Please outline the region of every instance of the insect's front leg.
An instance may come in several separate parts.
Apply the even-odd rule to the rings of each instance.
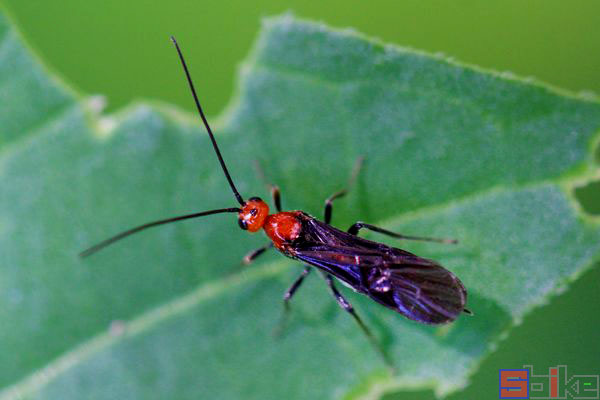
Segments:
[[[409,236],[397,233],[372,225],[361,222],[357,222],[349,228],[347,232],[353,235],[358,235],[359,231],[363,228],[389,236],[400,239],[435,242],[451,244],[456,244],[458,241],[454,239],[438,238],[425,237]]]
[[[375,337],[359,316],[350,302],[340,293],[335,284],[333,277],[329,274],[322,272],[322,275],[330,289],[331,292],[339,306],[351,315],[357,323],[372,345],[382,357],[384,361],[389,367],[394,367],[388,355]]]
[[[255,166],[257,173],[259,177],[268,188],[271,193],[272,199],[276,209],[280,213],[282,209],[281,206],[281,197],[280,190],[278,186],[273,184],[268,181],[264,172],[258,160],[255,160]]]
[[[243,263],[247,265],[251,263],[257,258],[261,255],[267,250],[274,246],[272,242],[270,242],[270,243],[252,251],[247,254],[243,257]]]
[[[275,207],[278,212],[281,212],[282,209],[281,204],[281,196],[279,187],[277,185],[273,185],[269,184],[270,188],[271,194]]]

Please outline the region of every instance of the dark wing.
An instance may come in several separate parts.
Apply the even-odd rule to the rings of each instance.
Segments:
[[[438,264],[430,260],[420,259],[420,261],[408,263],[401,262],[390,267],[390,291],[384,292],[371,290],[368,295],[378,302],[401,313],[411,319],[419,322],[431,324],[444,324],[454,320],[464,311],[467,293],[463,285],[455,275]]]
[[[434,261],[419,257],[409,252],[357,237],[344,232],[309,217],[303,224],[303,233],[294,244],[294,257],[324,270],[360,292],[364,293],[379,303],[416,321],[429,324],[441,324],[450,322],[457,318],[464,309],[467,295],[465,288],[457,277]]]

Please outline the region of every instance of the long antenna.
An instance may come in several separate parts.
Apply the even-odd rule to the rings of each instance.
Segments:
[[[115,242],[140,231],[156,226],[182,220],[195,218],[218,213],[228,213],[239,212],[240,208],[226,208],[224,209],[220,209],[212,210],[165,219],[147,223],[120,233],[97,244],[81,252],[79,256],[83,258],[91,255],[114,243]]]
[[[219,149],[214,136],[202,109],[186,63],[182,53],[176,40],[172,35],[170,40],[174,43],[187,78],[188,83],[192,93],[197,109],[206,128],[210,138],[219,161],[228,181],[237,200],[243,207],[244,201],[235,186],[229,173]]]

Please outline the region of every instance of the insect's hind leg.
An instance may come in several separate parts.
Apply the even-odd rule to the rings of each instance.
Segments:
[[[290,311],[291,311],[289,303],[292,298],[298,289],[304,281],[305,277],[312,271],[312,267],[307,265],[303,271],[293,283],[287,290],[284,295],[283,299],[284,305],[284,310],[280,322],[278,326],[274,332],[275,336],[279,336],[283,331],[288,320]]]
[[[339,306],[351,315],[357,323],[372,345],[381,356],[386,364],[393,369],[393,364],[389,356],[385,351],[378,340],[375,337],[359,316],[350,302],[339,292],[331,275],[326,273],[321,273],[330,289],[331,292]]]
[[[346,195],[348,191],[353,185],[363,165],[364,157],[360,156],[356,161],[354,166],[353,171],[349,180],[346,187],[327,198],[325,202],[324,217],[324,222],[330,225],[332,214],[332,205],[333,201]]]
[[[399,239],[412,240],[423,241],[436,242],[440,243],[455,244],[459,242],[454,239],[438,238],[411,236],[410,236],[397,233],[372,225],[361,222],[356,222],[346,231],[353,235],[357,235],[360,229],[366,229]]]

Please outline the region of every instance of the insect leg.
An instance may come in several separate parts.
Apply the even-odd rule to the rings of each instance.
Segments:
[[[342,190],[337,192],[332,195],[328,198],[327,198],[325,202],[324,217],[324,221],[326,224],[330,224],[332,215],[332,202],[336,199],[342,197],[347,193],[347,192],[346,188]]]
[[[255,159],[255,168],[259,177],[267,187],[271,193],[271,194],[276,210],[281,213],[281,199],[279,187],[270,183],[267,179],[263,169],[262,168],[259,161]]]
[[[267,250],[273,246],[273,242],[263,246],[250,252],[244,256],[243,261],[243,263],[247,265],[254,261],[255,259],[261,255]]]
[[[305,277],[312,271],[312,267],[307,265],[301,274],[288,289],[285,293],[283,298],[284,304],[285,309],[289,310],[289,302],[300,286],[303,282]]]
[[[284,306],[284,310],[279,324],[275,332],[275,336],[279,336],[283,331],[289,317],[290,307],[289,302],[303,282],[305,277],[312,271],[312,267],[307,265],[301,274],[293,283],[288,289],[285,293],[283,298]]]
[[[353,185],[362,167],[364,157],[360,156],[356,161],[353,170],[352,174],[345,188],[335,193],[326,199],[325,203],[324,218],[324,223],[330,224],[331,220],[332,212],[332,205],[333,201],[346,195],[348,191]]]
[[[456,244],[458,241],[454,239],[437,238],[423,237],[409,236],[389,231],[379,227],[361,222],[357,222],[349,228],[347,232],[353,235],[357,235],[360,229],[366,229],[387,235],[396,238],[400,239],[413,240],[435,242],[451,244]]]
[[[330,274],[322,273],[322,274],[328,285],[335,299],[340,306],[341,307],[352,316],[377,352],[380,354],[384,361],[388,366],[393,368],[393,365],[389,356],[385,351],[379,342],[360,318],[353,307],[338,290],[332,277]]]
[[[276,210],[280,213],[282,209],[281,206],[281,199],[280,190],[278,186],[274,185],[269,185],[271,193],[272,198],[275,205]]]

